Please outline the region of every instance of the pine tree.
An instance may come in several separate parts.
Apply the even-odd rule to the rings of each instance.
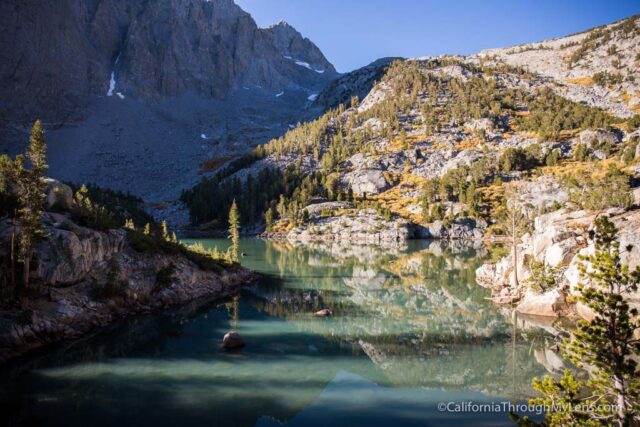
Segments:
[[[591,377],[586,383],[578,380],[567,370],[559,382],[548,376],[533,381],[532,386],[544,396],[533,400],[531,404],[542,404],[551,409],[547,414],[545,425],[558,426],[594,426],[607,425],[628,426],[637,421],[636,415],[640,409],[640,372],[635,361],[640,353],[640,343],[634,336],[634,331],[640,328],[637,309],[631,309],[624,296],[636,292],[640,283],[640,267],[630,272],[628,265],[622,265],[619,243],[616,239],[617,229],[607,217],[599,217],[596,221],[596,229],[592,234],[596,253],[582,258],[580,270],[583,281],[578,287],[580,293],[579,300],[591,309],[594,316],[592,320],[579,322],[573,336],[564,343],[565,356],[578,367],[589,371]],[[520,426],[533,426],[538,424],[522,418]],[[588,411],[575,408],[594,408]]]
[[[231,257],[234,262],[238,260],[239,245],[240,233],[239,235],[240,225],[240,219],[237,205],[235,199],[234,199],[229,212],[229,237],[232,241],[231,252]]]
[[[589,386],[593,388],[595,394],[607,400],[612,400],[617,406],[617,411],[611,414],[604,413],[599,416],[610,415],[620,427],[629,425],[640,408],[640,384],[637,363],[629,357],[640,353],[640,342],[634,338],[634,331],[640,327],[640,323],[637,319],[638,311],[630,308],[624,296],[637,291],[640,281],[640,268],[630,271],[628,265],[622,265],[619,244],[616,238],[617,230],[615,225],[605,216],[597,218],[594,236],[595,253],[582,259],[587,262],[580,267],[582,277],[589,280],[578,288],[581,294],[580,300],[592,310],[596,317],[590,321],[581,321],[567,347],[569,357],[577,366],[594,368]]]
[[[74,196],[75,202],[77,207],[89,211],[92,209],[92,204],[89,196],[89,192],[87,187],[83,184],[76,192]]]
[[[46,190],[45,174],[48,168],[46,161],[46,144],[44,138],[44,131],[41,123],[38,119],[32,128],[28,147],[25,155],[31,165],[31,169],[26,169],[23,156],[17,156],[15,170],[20,208],[18,214],[18,222],[20,226],[20,253],[23,263],[23,284],[25,289],[29,287],[30,269],[30,264],[36,239],[42,234],[41,219],[46,197],[45,188]]]
[[[271,207],[269,207],[265,213],[264,216],[266,228],[269,231],[271,228],[272,227],[274,218],[273,217],[273,211]]]
[[[511,247],[511,253],[513,257],[514,273],[514,284],[517,289],[519,286],[518,263],[518,246],[520,239],[528,229],[530,221],[523,212],[523,208],[519,200],[520,191],[519,186],[514,184],[508,189],[506,196],[506,208],[503,225]]]
[[[560,270],[550,266],[543,261],[543,262],[532,260],[529,265],[530,275],[527,280],[527,284],[529,288],[536,292],[543,293],[555,287],[558,282],[560,274]]]
[[[283,195],[281,193],[277,206],[276,210],[277,210],[279,218],[281,219],[285,219],[286,217],[287,212],[286,205],[286,201]]]
[[[163,220],[161,224],[161,226],[162,238],[166,241],[170,241],[170,236],[168,226],[166,220]]]

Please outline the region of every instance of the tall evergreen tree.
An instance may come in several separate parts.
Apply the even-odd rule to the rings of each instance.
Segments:
[[[637,310],[630,307],[624,296],[637,291],[640,281],[640,267],[630,272],[629,265],[622,265],[619,243],[616,239],[617,229],[607,217],[601,217],[596,220],[596,227],[593,233],[595,252],[581,259],[585,261],[580,268],[583,283],[578,287],[580,293],[579,300],[592,310],[594,317],[589,321],[580,321],[572,336],[563,346],[566,357],[578,367],[589,370],[590,378],[586,383],[577,379],[567,370],[559,381],[547,376],[541,380],[535,379],[531,385],[544,396],[531,401],[532,404],[543,405],[550,409],[544,425],[559,426],[583,426],[616,425],[622,427],[633,425],[638,422],[637,415],[640,409],[640,372],[634,359],[640,354],[640,341],[634,337],[634,331],[640,328]],[[520,426],[533,426],[538,424],[522,418]]]
[[[514,284],[517,289],[519,286],[518,261],[519,257],[518,250],[518,244],[530,225],[530,221],[523,211],[519,198],[521,192],[518,185],[514,184],[506,191],[506,209],[503,221],[504,229],[511,247],[511,254],[513,258],[514,272]]]
[[[238,259],[239,245],[240,233],[239,235],[240,225],[240,219],[237,205],[235,199],[234,199],[229,212],[229,238],[232,240],[231,253],[232,260],[237,261]]]
[[[32,128],[28,147],[26,153],[26,157],[31,165],[30,169],[25,168],[25,158],[21,155],[16,157],[15,172],[18,198],[20,205],[17,219],[20,226],[20,253],[23,263],[23,286],[27,289],[29,285],[30,273],[30,264],[36,239],[42,234],[41,219],[46,197],[45,188],[46,190],[45,174],[48,168],[46,161],[46,145],[41,121],[37,120]]]
[[[165,241],[169,241],[172,239],[171,238],[166,220],[163,220],[161,224],[161,229],[162,237]]]

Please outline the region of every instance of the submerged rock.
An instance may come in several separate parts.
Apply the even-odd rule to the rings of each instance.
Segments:
[[[230,331],[224,335],[222,342],[224,349],[236,349],[244,347],[245,343],[243,339],[238,332],[234,331]]]

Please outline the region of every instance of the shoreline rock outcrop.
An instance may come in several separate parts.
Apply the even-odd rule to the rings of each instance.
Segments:
[[[577,295],[577,286],[582,280],[579,273],[580,257],[594,252],[593,242],[589,238],[589,232],[593,227],[597,215],[608,215],[618,229],[618,240],[620,244],[622,262],[633,269],[640,264],[640,209],[626,211],[619,209],[610,209],[604,212],[584,211],[560,210],[536,217],[533,231],[523,237],[518,247],[517,267],[520,286],[516,286],[515,279],[514,256],[510,253],[495,263],[485,263],[476,270],[476,281],[479,285],[492,290],[494,301],[498,303],[518,303],[516,310],[524,314],[555,317],[574,315],[584,318],[591,316],[588,309],[580,304],[571,305],[567,304],[567,297]],[[542,262],[548,266],[558,270],[560,284],[555,288],[539,293],[524,289],[530,274],[530,261]],[[632,306],[640,307],[640,291],[626,297]]]
[[[309,218],[308,223],[294,227],[285,233],[265,233],[261,236],[268,238],[284,238],[291,242],[347,241],[355,243],[382,244],[394,242],[404,242],[411,238],[411,228],[409,222],[401,218],[385,218],[373,209],[367,208],[353,211],[350,204],[339,202],[329,202],[307,206]],[[344,213],[335,214],[335,210],[344,210]]]
[[[46,212],[43,216],[45,239],[40,241],[36,249],[28,299],[22,306],[8,305],[0,308],[0,363],[39,347],[71,338],[76,338],[124,318],[201,299],[217,299],[227,297],[237,292],[241,286],[255,279],[254,273],[237,265],[223,266],[210,270],[204,270],[184,255],[152,251],[138,252],[128,239],[126,231],[121,229],[101,231],[78,225],[66,214]],[[10,219],[0,220],[0,242],[7,242],[13,229]],[[4,257],[7,244],[0,246],[0,258]]]

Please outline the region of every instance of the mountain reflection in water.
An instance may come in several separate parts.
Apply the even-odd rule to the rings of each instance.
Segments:
[[[90,337],[44,350],[3,367],[0,386],[1,419],[9,425],[181,425],[247,426],[302,425],[511,425],[507,413],[457,414],[437,412],[437,402],[471,400],[478,402],[520,401],[534,394],[529,386],[532,377],[563,369],[562,361],[549,349],[553,324],[536,325],[537,319],[515,319],[510,312],[487,302],[488,292],[475,284],[475,270],[491,253],[480,244],[415,241],[406,246],[354,246],[338,244],[295,245],[251,239],[242,240],[243,264],[266,275],[254,286],[244,291],[239,301],[197,303],[158,314],[141,317],[110,328]],[[223,335],[235,325],[247,344],[240,352],[225,352],[219,344]],[[202,244],[225,249],[229,241],[205,239]],[[326,319],[313,316],[320,308],[330,308],[335,316]]]

